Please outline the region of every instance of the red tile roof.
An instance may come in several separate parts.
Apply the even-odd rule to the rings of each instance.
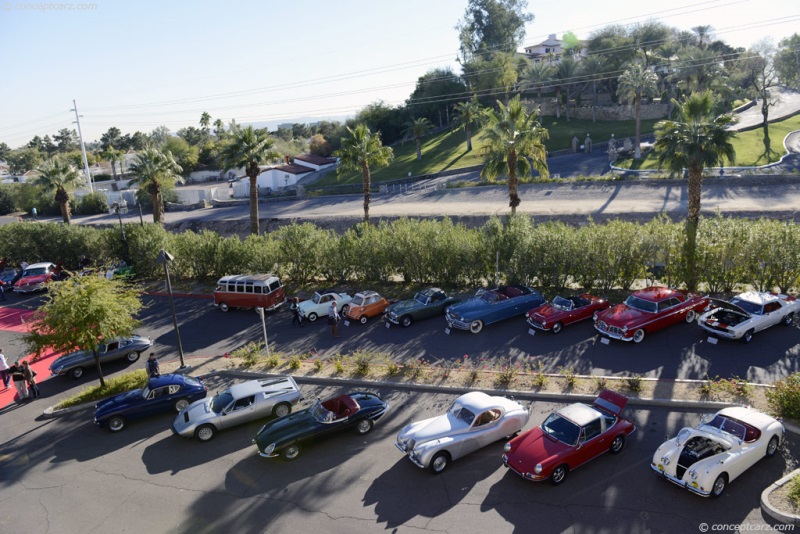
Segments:
[[[287,164],[289,165],[284,165],[273,167],[273,169],[291,174],[297,175],[312,172],[315,170],[302,165],[294,164]]]
[[[325,165],[333,164],[337,161],[335,159],[309,154],[304,154],[295,156],[294,160],[299,160],[320,166]]]

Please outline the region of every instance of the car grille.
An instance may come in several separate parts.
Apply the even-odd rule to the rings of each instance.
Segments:
[[[452,314],[448,313],[447,312],[446,317],[448,322],[454,327],[461,329],[469,329],[469,324],[460,320],[456,319]]]
[[[596,324],[598,329],[609,334],[621,336],[624,334],[621,328],[614,326],[609,326],[606,322],[602,321],[598,321]]]
[[[532,319],[534,318],[528,318],[528,323],[532,326],[536,328],[542,329],[544,328],[543,324],[539,321]]]
[[[717,324],[713,324],[708,322],[705,323],[706,328],[713,330],[727,333],[728,329],[725,327],[721,326]]]

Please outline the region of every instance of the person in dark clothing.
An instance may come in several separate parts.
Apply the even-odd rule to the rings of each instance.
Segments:
[[[341,337],[338,332],[338,323],[341,317],[338,311],[336,302],[335,300],[331,302],[328,314],[328,321],[331,326],[331,332],[334,337]]]
[[[159,363],[155,356],[154,352],[151,352],[148,359],[146,363],[146,367],[147,373],[149,378],[159,377],[160,375]]]
[[[18,362],[9,368],[13,382],[18,394],[18,400],[22,401],[29,398],[29,394],[26,381],[23,374],[22,365]]]
[[[302,316],[300,315],[299,304],[299,298],[295,296],[290,306],[290,310],[292,314],[292,320],[291,325],[296,324],[301,327],[303,326],[302,321]]]
[[[36,372],[30,368],[29,364],[27,360],[22,362],[22,373],[29,391],[29,397],[27,398],[35,399],[40,397],[40,392],[35,380]]]

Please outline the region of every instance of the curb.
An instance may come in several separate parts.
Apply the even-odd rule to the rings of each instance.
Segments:
[[[797,475],[800,474],[800,469],[796,469],[787,475],[772,484],[762,492],[760,500],[762,511],[777,521],[785,524],[794,525],[800,524],[800,516],[787,514],[773,507],[769,500],[769,495],[789,482]],[[795,426],[794,430],[798,430]],[[787,425],[787,430],[790,428]]]

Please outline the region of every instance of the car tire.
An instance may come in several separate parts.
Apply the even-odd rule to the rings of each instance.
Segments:
[[[551,474],[550,479],[551,484],[555,485],[559,485],[563,483],[566,478],[569,469],[566,464],[561,464],[555,468]]]
[[[625,435],[618,435],[613,440],[609,450],[613,454],[617,454],[622,451],[625,445]]]
[[[751,342],[753,337],[754,331],[755,330],[751,329],[747,331],[744,334],[741,339],[742,343],[747,344]]]
[[[553,324],[551,328],[551,333],[556,334],[560,333],[563,327],[562,323],[561,322],[557,322]]]
[[[277,418],[286,416],[291,413],[291,404],[284,402],[274,405],[272,412],[273,416]]]
[[[221,311],[223,312],[227,312],[229,311],[229,307],[227,303],[221,302],[220,302],[218,306]]]
[[[640,343],[645,339],[646,335],[646,333],[644,329],[637,329],[634,333],[633,337],[632,339],[634,343]]]
[[[216,429],[213,425],[209,424],[205,424],[198,427],[195,431],[195,436],[198,440],[202,442],[206,442],[210,441],[214,437],[216,433]]]
[[[767,447],[765,457],[770,458],[774,456],[778,450],[780,444],[780,440],[777,436],[773,436],[770,440]]]
[[[410,315],[406,315],[400,318],[400,323],[404,328],[410,327],[413,322],[413,320],[411,316]]]
[[[357,423],[355,427],[356,433],[360,435],[364,435],[368,433],[372,430],[374,423],[371,419],[362,419]]]
[[[282,452],[282,455],[286,460],[291,461],[295,460],[299,456],[300,452],[300,447],[296,444],[292,444],[284,449]]]
[[[83,375],[85,370],[81,367],[75,367],[69,371],[70,376],[74,379],[80,379]]]
[[[111,432],[114,433],[122,431],[126,426],[126,422],[124,418],[120,416],[114,416],[108,420],[108,427]]]
[[[368,322],[368,318],[366,315],[362,315],[359,317],[359,321],[362,325],[367,323]]]
[[[126,358],[129,363],[133,363],[137,361],[140,357],[140,353],[135,351],[130,351],[126,356]]]
[[[716,478],[711,490],[710,496],[713,498],[719,498],[723,494],[728,482],[727,474],[723,473]]]
[[[690,309],[685,318],[686,323],[690,323],[689,324],[693,323],[696,319],[697,315],[695,311]]]
[[[480,333],[482,330],[484,326],[483,322],[479,320],[477,320],[470,323],[469,329],[471,333],[476,334]]]
[[[432,473],[436,474],[440,474],[446,469],[449,464],[451,460],[450,454],[446,451],[440,451],[434,455],[432,459],[429,467]]]
[[[307,318],[309,321],[310,322],[314,322],[318,319],[318,315],[316,313],[312,312],[307,317]]]
[[[189,406],[190,403],[189,403],[188,399],[182,398],[177,400],[174,404],[174,407],[176,412],[180,412],[184,409]]]
[[[794,312],[791,312],[784,318],[783,323],[784,326],[792,326],[794,321]]]

